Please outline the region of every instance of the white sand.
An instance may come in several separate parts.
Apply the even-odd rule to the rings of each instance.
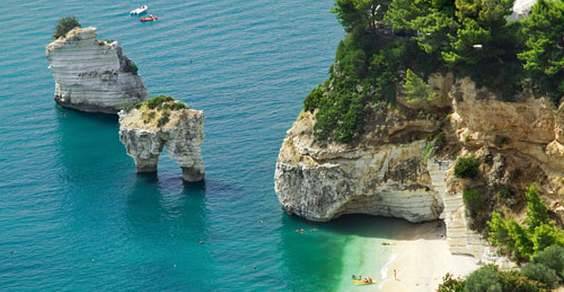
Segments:
[[[427,223],[412,226],[414,227],[404,234],[399,234],[398,239],[390,240],[392,251],[391,261],[382,269],[382,273],[386,274],[386,279],[377,287],[382,291],[435,291],[445,274],[450,273],[460,277],[466,275],[478,268],[475,258],[464,256],[453,256],[449,251],[446,239],[440,236],[444,234],[444,228],[436,223]],[[394,270],[397,274],[394,280]]]

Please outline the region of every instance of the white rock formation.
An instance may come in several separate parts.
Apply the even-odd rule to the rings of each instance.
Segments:
[[[126,105],[138,102],[146,98],[147,93],[141,78],[136,72],[134,63],[125,56],[117,41],[109,42],[96,40],[96,30],[94,27],[76,28],[70,31],[67,35],[52,42],[46,47],[46,56],[55,81],[54,99],[63,106],[83,111],[93,112],[116,113]]]
[[[519,19],[525,17],[529,14],[531,10],[533,5],[538,1],[536,0],[516,0],[513,5],[513,7],[512,18],[517,19]]]
[[[404,144],[387,144],[371,146],[364,144],[360,146],[347,148],[343,145],[335,145],[325,148],[314,143],[311,131],[313,127],[313,115],[307,112],[302,114],[289,131],[280,151],[275,174],[275,190],[284,209],[289,212],[313,221],[327,221],[344,214],[367,214],[402,218],[414,223],[438,219],[443,209],[442,201],[431,188],[431,180],[426,168],[426,161],[423,157],[424,140],[419,140]]]
[[[203,131],[204,115],[202,111],[185,108],[181,109],[149,109],[145,105],[139,109],[135,108],[128,111],[123,110],[119,112],[119,120],[120,126],[119,133],[120,141],[125,145],[128,155],[134,159],[138,173],[156,172],[160,153],[166,145],[170,155],[181,167],[184,180],[188,182],[196,182],[204,180],[204,164],[201,153],[201,145],[203,141]]]

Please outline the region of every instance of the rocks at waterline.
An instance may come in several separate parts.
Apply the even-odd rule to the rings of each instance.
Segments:
[[[160,154],[166,145],[170,155],[181,167],[183,180],[189,182],[196,182],[204,180],[204,164],[201,153],[201,146],[203,139],[204,116],[203,111],[191,109],[184,104],[166,96],[159,96],[138,104],[134,108],[119,111],[119,122],[120,126],[119,133],[120,140],[124,145],[129,156],[134,159],[136,167],[138,173],[149,173],[156,172]]]
[[[54,98],[56,102],[65,107],[88,112],[116,113],[127,105],[134,104],[143,100],[147,97],[147,92],[141,78],[137,73],[137,67],[134,62],[125,56],[117,41],[103,40],[96,40],[96,28],[92,27],[83,28],[77,27],[68,32],[64,37],[60,37],[49,44],[46,49],[46,56],[55,81],[55,87]]]

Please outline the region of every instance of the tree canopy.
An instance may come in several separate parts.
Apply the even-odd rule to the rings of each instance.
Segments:
[[[56,26],[55,30],[53,34],[53,38],[56,39],[60,37],[64,36],[70,31],[76,27],[81,27],[81,26],[77,18],[73,16],[69,16],[71,17],[62,17],[58,22]]]
[[[557,0],[539,0],[534,6],[529,16],[519,21],[511,19],[513,0],[337,0],[333,10],[347,34],[337,50],[335,63],[330,70],[330,77],[326,85],[318,88],[307,99],[307,110],[316,112],[317,123],[315,133],[319,141],[335,141],[349,144],[363,131],[366,120],[375,104],[384,101],[395,101],[398,88],[409,93],[417,93],[408,89],[423,88],[431,73],[449,71],[457,77],[471,77],[479,87],[486,87],[503,99],[511,99],[525,86],[544,96],[551,96],[558,105],[564,92],[564,36],[564,2]]]
[[[546,94],[552,97],[555,102],[559,103],[561,98],[564,94],[564,1],[559,0],[539,0],[533,7],[529,16],[522,21],[522,33],[526,38],[523,49],[518,56],[523,62],[524,69],[535,82],[536,88],[534,88],[542,94]]]

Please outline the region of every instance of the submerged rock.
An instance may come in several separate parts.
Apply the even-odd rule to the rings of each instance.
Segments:
[[[137,66],[123,54],[122,50],[117,41],[102,41],[96,39],[96,28],[92,27],[86,28],[75,28],[67,33],[64,37],[60,37],[49,44],[46,49],[46,56],[55,81],[55,87],[54,98],[56,102],[65,107],[88,112],[116,113],[127,105],[136,103],[148,97],[141,77],[137,73]]]
[[[190,182],[197,182],[204,180],[204,165],[200,148],[203,141],[203,130],[204,116],[203,111],[191,109],[183,104],[168,97],[157,97],[139,104],[133,109],[119,111],[119,118],[120,127],[119,131],[120,141],[125,145],[128,155],[134,159],[136,167],[138,173],[145,173],[156,172],[160,154],[166,145],[170,155],[181,166],[183,180]]]

